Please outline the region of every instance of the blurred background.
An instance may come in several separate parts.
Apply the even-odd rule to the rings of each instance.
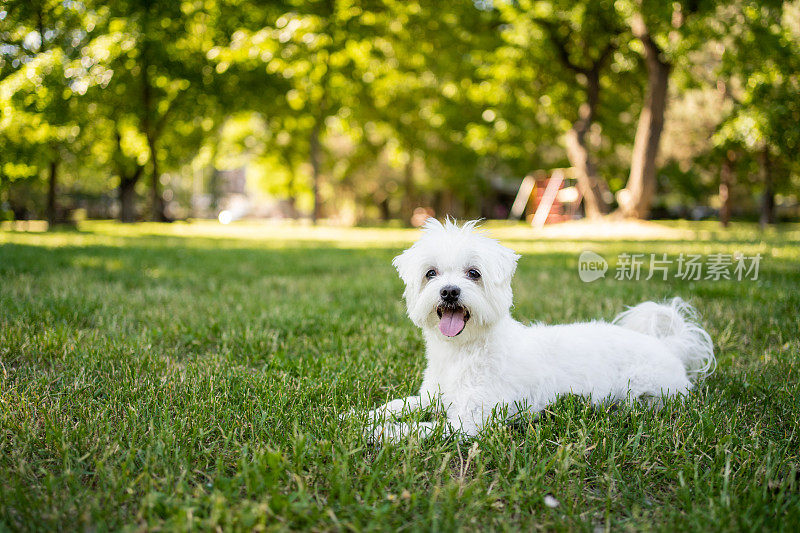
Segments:
[[[527,220],[536,224],[601,217],[759,220],[764,225],[798,217],[800,125],[800,1],[574,1],[476,0],[472,1],[336,0],[271,2],[235,0],[23,0],[0,4],[0,219],[72,224],[86,218],[115,218],[123,222],[215,219],[224,224],[243,218],[297,219],[349,225],[382,223],[419,224],[427,215]]]

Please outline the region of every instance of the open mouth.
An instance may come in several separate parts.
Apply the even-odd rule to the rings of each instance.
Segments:
[[[470,317],[469,311],[464,307],[457,305],[444,304],[437,307],[436,311],[440,319],[439,328],[442,334],[448,337],[454,337],[461,333]]]

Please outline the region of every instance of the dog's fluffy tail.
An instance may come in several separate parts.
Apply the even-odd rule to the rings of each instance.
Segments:
[[[663,303],[645,302],[630,308],[618,315],[612,322],[620,326],[661,339],[680,359],[686,368],[689,378],[693,381],[701,380],[713,373],[716,367],[716,361],[713,349],[713,343],[708,333],[697,323],[698,314],[694,308],[679,297],[675,297],[671,300]]]

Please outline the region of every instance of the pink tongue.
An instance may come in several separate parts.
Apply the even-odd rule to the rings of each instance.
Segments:
[[[460,333],[465,328],[464,311],[463,309],[456,310],[443,309],[439,325],[439,328],[442,334],[449,337],[453,337]]]

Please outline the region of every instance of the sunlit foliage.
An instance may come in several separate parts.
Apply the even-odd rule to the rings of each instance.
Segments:
[[[671,68],[667,120],[659,163],[657,206],[715,203],[720,162],[735,149],[739,194],[746,209],[762,186],[762,154],[767,153],[776,193],[790,199],[797,184],[798,111],[798,2],[563,2],[305,1],[259,4],[241,0],[195,0],[182,2],[10,0],[0,10],[0,212],[42,217],[48,185],[71,207],[77,194],[105,200],[105,213],[126,219],[190,217],[197,190],[217,198],[218,172],[245,166],[250,185],[262,194],[287,201],[293,215],[317,214],[352,221],[390,217],[407,219],[415,205],[455,214],[494,216],[495,197],[532,170],[576,164],[569,145],[570,132],[577,132],[607,202],[626,184],[637,121],[643,105],[647,78],[642,43],[633,33],[630,21],[640,17]],[[693,113],[691,106],[700,101],[712,103]]]

